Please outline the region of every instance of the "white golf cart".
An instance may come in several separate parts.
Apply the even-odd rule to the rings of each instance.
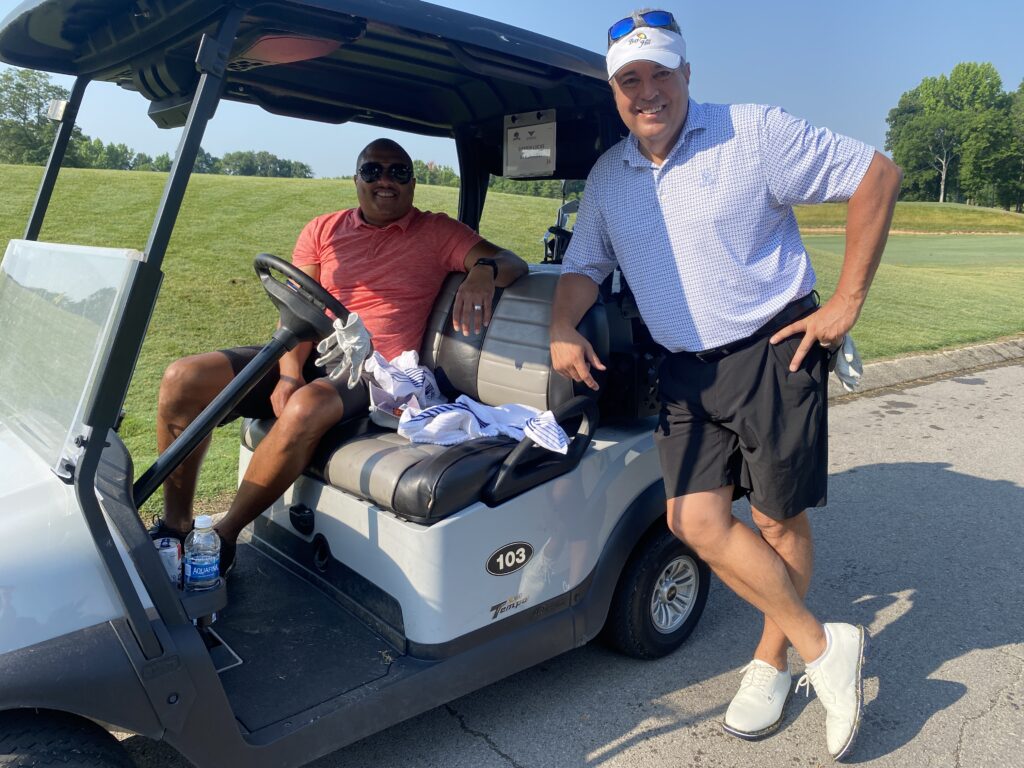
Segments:
[[[579,180],[623,131],[610,99],[600,56],[518,29],[413,0],[26,0],[0,23],[0,60],[76,77],[24,237],[9,244],[0,272],[0,765],[127,765],[127,757],[106,729],[165,740],[197,766],[298,766],[386,727],[603,635],[625,653],[652,659],[677,649],[698,623],[708,593],[709,571],[664,526],[664,494],[654,443],[656,349],[639,320],[627,286],[614,274],[580,327],[610,366],[597,396],[550,371],[547,328],[560,257],[570,233],[561,214],[545,261],[499,295],[487,331],[469,339],[452,333],[449,313],[460,275],[450,276],[436,303],[421,355],[450,397],[462,392],[486,404],[521,403],[553,411],[572,439],[565,457],[504,438],[482,438],[450,447],[413,444],[363,418],[345,422],[326,437],[308,471],[256,522],[229,581],[206,593],[183,593],[170,582],[137,510],[289,347],[330,331],[325,307],[342,316],[346,309],[288,263],[260,254],[255,269],[280,313],[281,325],[258,357],[157,462],[138,477],[116,427],[159,290],[162,261],[206,125],[221,99],[246,102],[286,116],[338,123],[353,121],[455,139],[460,162],[460,220],[479,225],[490,174]],[[86,84],[106,80],[141,93],[158,125],[185,128],[148,241],[141,251],[36,242]],[[270,425],[256,421],[243,424],[240,472]]]

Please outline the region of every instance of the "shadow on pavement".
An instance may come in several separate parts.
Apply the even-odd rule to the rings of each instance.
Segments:
[[[821,619],[861,623],[873,629],[864,677],[877,679],[877,695],[865,708],[861,733],[852,760],[859,763],[885,756],[914,739],[928,720],[963,697],[967,690],[962,683],[934,678],[943,665],[974,650],[1021,643],[1024,623],[1024,578],[1019,571],[1024,489],[1010,482],[987,480],[954,472],[944,463],[896,463],[861,466],[830,477],[830,506],[811,512],[816,544],[816,572],[808,604]],[[698,756],[702,742],[721,744],[720,719],[759,634],[759,615],[716,582],[702,622],[686,645],[667,659],[647,663],[623,658],[596,644],[571,652],[392,728],[314,763],[318,766],[445,766],[449,765],[598,766],[639,745],[646,751],[657,736],[689,728]],[[823,713],[817,711],[813,742],[805,744],[805,729],[790,729],[815,700],[793,696],[781,732],[758,745],[743,745],[745,755],[772,754],[799,739],[799,751],[824,757]],[[126,744],[142,765],[187,765],[167,747],[133,737]],[[477,742],[483,752],[460,755]]]

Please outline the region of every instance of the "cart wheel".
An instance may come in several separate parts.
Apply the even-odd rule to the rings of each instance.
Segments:
[[[605,639],[612,647],[629,656],[646,659],[660,658],[677,649],[693,631],[700,619],[706,603],[710,584],[710,568],[666,528],[659,527],[642,540],[627,562],[615,592],[603,633]]]
[[[18,710],[0,713],[0,765],[4,768],[53,767],[68,768],[134,768],[134,763],[117,740],[104,729],[88,720],[64,713],[38,710]]]

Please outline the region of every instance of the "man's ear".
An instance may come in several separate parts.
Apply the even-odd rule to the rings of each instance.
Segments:
[[[683,76],[688,86],[690,82],[691,73],[690,62],[685,62],[683,69]]]

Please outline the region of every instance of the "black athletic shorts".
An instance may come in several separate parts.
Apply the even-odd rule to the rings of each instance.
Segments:
[[[250,391],[227,417],[220,423],[225,424],[240,417],[255,418],[275,418],[270,398],[279,380],[279,366],[275,365]],[[369,395],[365,382],[360,381],[354,389],[348,389],[347,376],[332,382],[341,397],[344,407],[344,420],[366,414],[369,407]],[[236,376],[261,350],[261,346],[246,346],[220,350],[229,360]],[[328,375],[325,369],[315,365],[314,361],[317,355],[314,349],[305,362],[302,373],[304,380],[308,383]]]
[[[735,499],[748,494],[752,506],[778,521],[795,516],[806,508],[826,505],[827,493],[827,381],[830,352],[817,344],[809,351],[799,369],[792,373],[787,369],[804,335],[799,334],[772,346],[768,341],[770,334],[797,318],[793,317],[786,322],[770,323],[747,340],[732,343],[725,354],[669,353],[660,368],[661,413],[655,435],[665,480],[667,498],[733,485]]]

